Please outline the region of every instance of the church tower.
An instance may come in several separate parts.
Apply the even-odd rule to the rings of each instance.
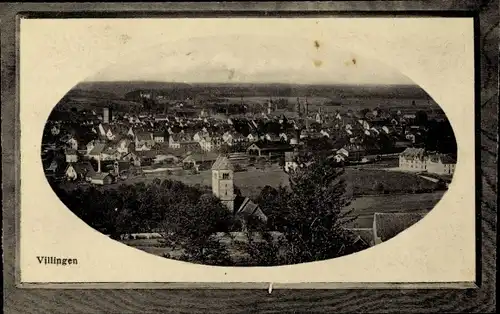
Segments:
[[[234,211],[234,201],[235,197],[234,190],[234,185],[233,181],[234,177],[234,169],[231,163],[227,157],[219,156],[214,163],[212,167],[212,190],[214,195],[219,198],[224,205],[232,212]]]

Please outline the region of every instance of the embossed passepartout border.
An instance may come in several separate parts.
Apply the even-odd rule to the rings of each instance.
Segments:
[[[417,312],[496,312],[496,219],[498,131],[498,44],[498,1],[441,1],[435,4],[416,1],[338,1],[333,2],[304,2],[154,3],[12,3],[1,6],[2,124],[2,191],[5,307],[11,312],[68,312],[104,312],[108,313],[151,312],[209,312],[286,311],[303,309],[308,311]],[[267,284],[187,285],[180,284],[165,288],[178,288],[174,290],[123,290],[124,288],[139,289],[155,288],[147,284],[119,284],[120,290],[114,285],[107,286],[82,284],[77,289],[63,290],[64,286],[56,284],[28,290],[16,287],[17,270],[16,259],[18,238],[19,182],[19,125],[17,37],[19,16],[43,18],[86,18],[196,16],[236,16],[242,16],[381,16],[412,16],[473,17],[475,22],[476,112],[476,161],[478,169],[476,176],[477,198],[476,215],[477,245],[477,285],[469,287],[442,284],[439,290],[421,290],[434,287],[403,284],[381,285],[317,285],[313,287],[306,285],[280,288],[298,288],[302,290],[278,289],[269,294]]]

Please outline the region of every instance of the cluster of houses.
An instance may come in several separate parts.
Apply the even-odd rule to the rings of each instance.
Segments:
[[[56,149],[64,146],[64,162],[68,168],[66,177],[72,181],[75,176],[73,172],[90,171],[88,165],[92,160],[96,162],[95,175],[116,170],[112,163],[117,162],[121,165],[115,176],[119,177],[126,164],[138,167],[165,164],[172,166],[181,162],[198,170],[209,167],[215,160],[218,153],[222,151],[238,154],[240,159],[244,159],[241,154],[251,157],[268,159],[285,158],[285,170],[299,166],[296,156],[297,148],[309,140],[323,138],[332,140],[340,138],[344,139],[342,146],[335,149],[333,156],[338,162],[361,161],[367,154],[367,142],[376,143],[378,138],[384,137],[389,138],[403,149],[412,146],[425,130],[419,126],[412,125],[415,114],[391,113],[377,109],[363,114],[350,112],[346,113],[323,114],[320,109],[316,114],[299,118],[282,115],[255,117],[240,117],[218,118],[200,114],[198,117],[180,117],[163,114],[126,114],[119,116],[113,116],[110,110],[105,108],[101,117],[95,113],[83,112],[77,123],[65,120],[48,120],[47,127],[52,138],[58,138]],[[424,167],[439,170],[440,164],[446,165],[446,171],[450,171],[449,160],[444,156],[437,155],[426,159]],[[45,169],[50,173],[55,172],[59,166],[55,165],[61,160],[47,160]],[[403,167],[411,169],[416,163],[404,163]],[[76,123],[79,127],[77,131],[73,130]],[[91,176],[86,175],[88,181],[92,181]],[[94,182],[110,181],[107,179]]]

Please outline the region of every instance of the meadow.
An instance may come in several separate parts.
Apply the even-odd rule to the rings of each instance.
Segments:
[[[357,216],[357,219],[349,225],[350,227],[365,228],[371,228],[373,224],[373,214],[377,212],[386,213],[398,212],[409,213],[426,213],[433,209],[443,196],[446,191],[437,191],[432,193],[393,195],[383,195],[361,196],[356,197],[346,209],[347,210],[352,210],[352,216]]]
[[[346,171],[348,186],[348,188],[353,195],[389,194],[408,193],[414,193],[431,192],[435,187],[435,183],[420,177],[416,174],[394,171],[364,168],[350,168]]]
[[[402,194],[424,194],[434,192],[436,185],[434,182],[424,179],[416,174],[397,171],[383,170],[384,167],[389,167],[393,163],[383,164],[377,165],[366,165],[354,167],[346,167],[345,176],[347,184],[347,194],[354,197],[377,195],[395,195],[403,200]],[[270,186],[275,188],[289,185],[288,176],[276,163],[264,169],[250,167],[245,171],[234,173],[234,186],[240,190],[243,196],[249,197],[255,199],[260,193],[265,186]],[[147,183],[157,179],[163,180],[167,179],[182,182],[188,185],[197,185],[205,188],[210,192],[212,183],[211,174],[211,170],[205,170],[193,175],[185,171],[183,174],[169,174],[165,172],[149,173],[142,175],[131,176],[124,181],[101,187],[104,189],[113,189],[117,188],[122,184],[135,184],[141,182]],[[66,182],[62,184],[69,189],[76,187],[75,183]]]

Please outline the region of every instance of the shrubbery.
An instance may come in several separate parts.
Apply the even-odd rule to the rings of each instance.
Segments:
[[[231,263],[227,259],[228,253],[209,238],[214,232],[225,232],[230,231],[234,222],[231,213],[211,193],[207,194],[203,189],[189,186],[177,181],[155,179],[151,184],[139,183],[132,185],[121,185],[115,190],[102,190],[93,186],[87,189],[79,188],[69,192],[54,187],[55,191],[63,203],[81,219],[96,230],[104,230],[117,240],[121,234],[161,232],[167,243],[174,247],[181,247],[185,252],[184,258],[190,261],[210,264],[219,261],[223,264]],[[144,239],[148,237],[141,235],[134,235],[134,239]]]
[[[381,193],[387,192],[386,191],[385,185],[381,182],[375,182],[373,186],[373,190],[376,192]]]

